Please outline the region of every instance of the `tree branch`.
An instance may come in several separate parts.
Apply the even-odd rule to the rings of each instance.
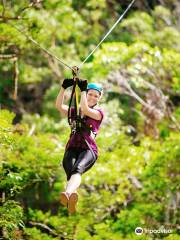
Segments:
[[[3,8],[2,13],[2,17],[4,17],[6,9],[5,7],[6,3],[6,0],[2,0]]]
[[[7,20],[26,20],[29,18],[20,17],[22,16],[9,17],[2,15],[1,17],[0,15],[0,19],[4,20],[5,23]]]
[[[19,69],[18,68],[18,59],[16,58],[14,62],[14,81],[15,85],[14,90],[14,96],[13,97],[15,101],[17,98],[18,84]]]
[[[0,59],[13,59],[17,58],[16,54],[0,54]]]
[[[46,232],[47,232],[54,237],[59,237],[60,239],[64,239],[71,240],[72,238],[67,237],[63,235],[63,233],[60,234],[56,232],[48,226],[45,224],[37,222],[30,221],[29,224],[32,226],[38,227]]]
[[[27,6],[23,8],[18,11],[17,16],[11,17],[5,16],[5,10],[6,0],[2,0],[3,4],[2,16],[1,14],[0,19],[2,19],[5,23],[8,20],[26,20],[28,19],[21,16],[27,9],[32,8],[36,6],[42,2],[42,0],[33,0],[33,2],[32,2]]]
[[[49,67],[50,67],[53,72],[58,78],[62,78],[62,75],[59,69],[57,60],[52,58],[53,57],[50,57],[47,53],[43,52],[44,57],[47,58]]]
[[[48,226],[42,223],[36,222],[34,222],[30,221],[29,224],[33,226],[36,226],[44,230],[50,234],[55,237],[59,236],[58,233],[57,233]]]
[[[129,174],[128,177],[136,188],[138,189],[142,189],[143,187],[142,183],[133,175],[131,174]]]
[[[33,0],[33,2],[32,2],[27,6],[23,8],[18,11],[18,16],[22,15],[27,9],[35,7],[36,5],[42,2],[42,0]]]

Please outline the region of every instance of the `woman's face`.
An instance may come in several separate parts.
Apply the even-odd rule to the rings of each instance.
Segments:
[[[88,90],[87,94],[87,98],[88,106],[91,107],[92,107],[97,104],[100,98],[100,94],[97,90],[91,89],[89,90]]]

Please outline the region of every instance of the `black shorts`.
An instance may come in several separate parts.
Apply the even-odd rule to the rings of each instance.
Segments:
[[[79,173],[81,174],[85,172],[91,168],[94,164],[96,161],[97,157],[93,154],[91,150],[87,149],[82,149],[70,148],[65,152],[63,160],[63,167],[66,173],[67,179],[68,180],[69,180],[72,174]]]

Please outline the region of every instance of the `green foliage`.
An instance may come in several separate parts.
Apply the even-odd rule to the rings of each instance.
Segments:
[[[42,108],[44,114],[48,114],[49,116],[55,118],[53,119],[57,119],[57,121],[59,121],[60,115],[60,114],[54,106],[55,106],[55,99],[58,94],[58,92],[60,88],[59,84],[55,84],[53,85],[52,85],[50,89],[47,90],[45,96],[44,94],[44,98]]]
[[[23,228],[24,228],[23,218],[24,218],[23,214],[23,210],[16,201],[8,200],[1,206],[0,207],[0,228],[3,229],[4,235],[6,238],[7,239],[11,239],[13,240],[18,238],[16,238],[17,232],[21,226],[22,229]]]
[[[135,103],[130,96],[123,95],[119,96],[119,88],[116,83],[107,82],[110,73],[119,70],[126,76],[139,95],[143,98],[147,88],[144,84],[144,80],[162,89],[169,98],[174,100],[177,106],[180,87],[180,45],[179,40],[180,34],[175,16],[169,8],[158,6],[150,12],[132,10],[81,69],[81,78],[86,78],[90,81],[102,82],[105,92],[100,104],[106,114],[100,133],[97,137],[97,143],[99,147],[99,157],[93,168],[83,175],[79,195],[77,213],[68,216],[67,209],[59,205],[59,193],[64,190],[66,179],[62,164],[64,149],[70,132],[66,119],[62,119],[55,106],[55,101],[63,77],[71,77],[71,73],[58,65],[57,61],[49,57],[7,23],[12,20],[5,21],[1,17],[0,32],[0,47],[2,55],[11,54],[16,54],[18,59],[20,97],[16,102],[12,101],[12,94],[14,83],[14,59],[1,59],[0,72],[0,99],[3,109],[10,105],[14,112],[23,113],[22,120],[17,124],[13,124],[15,113],[4,109],[0,111],[0,188],[1,192],[0,221],[1,234],[4,239],[53,240],[61,239],[94,240],[134,240],[141,239],[145,240],[158,239],[174,240],[179,239],[178,230],[178,194],[180,149],[179,144],[179,133],[170,125],[167,118],[160,123],[160,139],[156,141],[142,135],[142,116],[137,115],[141,108],[140,103]],[[80,63],[99,41],[101,37],[114,22],[124,7],[115,1],[95,0],[72,1],[46,0],[21,12],[23,8],[28,6],[29,0],[20,1],[6,1],[5,16],[11,18],[17,17],[20,12],[24,20],[14,20],[14,24],[31,36],[43,46],[72,66]],[[134,232],[136,227],[155,229],[163,228],[172,230],[172,234],[144,234],[138,237]],[[29,103],[23,90],[32,88],[36,90],[31,102],[34,113],[29,113],[27,107]],[[179,107],[175,106],[172,116],[179,121],[180,117]],[[40,114],[36,110],[35,99],[41,104]],[[1,2],[0,13],[4,12]],[[44,88],[38,90],[37,86]]]
[[[1,121],[3,124],[3,128],[1,128],[1,172],[1,181],[0,185],[1,189],[5,192],[7,199],[18,194],[25,190],[29,189],[33,186],[37,186],[43,182],[47,182],[49,186],[53,184],[56,178],[55,175],[59,175],[58,164],[63,155],[64,144],[59,144],[59,136],[52,136],[44,126],[44,133],[36,133],[32,136],[33,132],[29,129],[27,125],[17,126],[15,127],[11,125],[12,119],[13,121],[14,114],[7,112],[7,110],[1,110]]]
[[[53,238],[55,237],[48,236],[48,234],[43,233],[38,229],[34,227],[32,228],[25,228],[25,233],[26,239],[31,240],[42,240],[40,239],[49,240],[58,240],[58,238]]]
[[[179,92],[179,84],[180,54],[172,50],[163,49],[163,50],[157,47],[152,47],[148,44],[144,42],[139,41],[129,46],[123,43],[104,43],[101,49],[96,52],[93,62],[91,64],[87,64],[84,70],[84,74],[87,74],[89,78],[95,81],[98,77],[102,82],[112,70],[118,70],[121,65],[121,70],[126,72],[130,75],[129,80],[139,88],[146,88],[143,83],[143,80],[153,83],[158,86],[160,85],[159,79],[163,79],[161,86],[163,90],[167,91],[167,87],[176,93]]]
[[[26,84],[28,83],[39,82],[45,79],[48,79],[48,75],[49,77],[51,72],[50,69],[44,67],[34,68],[34,66],[29,65],[31,64],[26,65],[23,63],[22,65],[21,63],[19,67],[20,71],[20,78],[22,83],[26,83]],[[37,77],[34,77],[35,76]]]
[[[41,119],[34,121],[34,123],[37,127],[36,131],[28,137],[30,118],[27,118],[23,124],[24,128],[21,128],[21,134],[17,133],[13,134],[13,140],[9,146],[8,142],[2,147],[2,152],[6,159],[1,158],[3,163],[1,173],[1,188],[4,192],[7,199],[16,196],[23,197],[29,205],[29,209],[26,216],[25,224],[29,222],[40,223],[49,227],[59,236],[74,236],[78,239],[85,237],[88,239],[118,239],[118,236],[123,239],[130,238],[137,226],[152,228],[156,228],[163,224],[166,226],[164,218],[171,203],[171,198],[177,191],[177,166],[176,164],[180,154],[180,150],[178,146],[178,135],[172,134],[168,137],[164,139],[164,143],[154,142],[149,139],[141,140],[140,146],[133,146],[131,142],[131,138],[126,136],[123,131],[117,131],[117,125],[112,125],[111,130],[103,130],[98,139],[98,143],[100,148],[100,156],[94,168],[87,173],[83,175],[83,184],[80,190],[80,197],[77,214],[68,218],[66,209],[60,208],[57,215],[51,215],[50,211],[43,212],[33,207],[42,202],[49,203],[53,205],[58,199],[59,192],[63,189],[65,179],[57,168],[59,160],[62,155],[63,146],[56,145],[57,143],[54,138],[50,138],[50,128],[40,126]],[[32,239],[40,239],[41,237],[49,239],[54,239],[51,235],[43,233],[35,227],[31,228],[27,227],[23,231],[27,238]],[[11,128],[11,133],[14,128],[11,124],[14,115],[2,110],[1,118],[6,126]],[[11,217],[16,229],[24,218],[21,211],[18,216],[13,213]],[[4,219],[9,219],[7,211],[8,201],[3,205],[1,209],[5,216]],[[174,212],[173,216],[169,216],[173,224],[176,224],[178,213]],[[8,236],[14,234],[12,229],[6,228]],[[148,236],[143,239],[152,239]],[[104,147],[104,139],[106,139],[106,144]],[[72,230],[76,227],[76,233]]]
[[[139,12],[137,11],[131,15],[128,19],[124,20],[121,24],[121,26],[131,33],[131,40],[134,41],[144,41],[148,43],[153,46],[157,46],[162,49],[165,48],[174,49],[174,50],[179,52],[180,50],[180,45],[178,40],[180,36],[180,33],[173,24],[175,20],[173,16],[169,10],[161,6],[157,6],[154,10],[151,16],[144,12]],[[163,40],[165,39],[166,41]]]

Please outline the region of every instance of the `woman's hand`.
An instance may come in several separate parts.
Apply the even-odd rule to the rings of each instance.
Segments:
[[[87,90],[87,86],[88,84],[87,80],[80,80],[79,78],[78,83],[78,85],[81,91],[82,92]]]
[[[74,82],[74,80],[72,79],[64,79],[63,84],[62,82],[62,86],[65,90],[66,89],[69,87],[73,86]]]

